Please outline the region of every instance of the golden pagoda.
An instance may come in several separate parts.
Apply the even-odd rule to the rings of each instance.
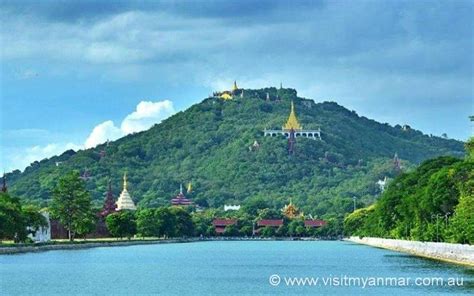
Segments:
[[[219,97],[224,100],[230,100],[234,98],[234,95],[238,95],[238,91],[239,89],[235,80],[234,81],[234,82],[231,90],[226,90],[222,92],[218,92],[214,94],[215,96]],[[242,96],[243,91],[239,94]]]
[[[281,210],[282,212],[287,218],[292,219],[298,216],[299,210],[292,202],[290,198],[290,203],[284,206],[282,210]]]
[[[233,98],[232,95],[231,95],[227,92],[223,92],[220,96],[221,99],[226,100],[231,100]]]
[[[302,127],[299,123],[296,116],[295,111],[294,104],[292,100],[291,105],[291,109],[290,114],[286,123],[283,129],[286,130],[291,130],[298,131],[302,129]]]

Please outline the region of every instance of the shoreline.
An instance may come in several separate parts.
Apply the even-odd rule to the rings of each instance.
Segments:
[[[180,243],[204,242],[213,241],[318,241],[322,239],[310,238],[292,238],[288,237],[280,238],[255,238],[247,237],[249,238],[235,237],[216,237],[204,238],[195,237],[191,238],[145,239],[119,240],[107,239],[96,241],[92,240],[88,241],[82,241],[80,240],[72,242],[66,241],[53,241],[49,243],[39,244],[13,246],[0,246],[0,255],[10,255],[26,253],[31,253],[58,250],[74,250],[91,248],[102,247],[130,246],[137,245],[157,244]]]
[[[57,250],[74,250],[101,247],[129,246],[138,245],[156,244],[177,243],[187,243],[201,241],[203,241],[195,238],[178,238],[174,239],[165,239],[123,240],[88,241],[58,242],[34,245],[11,246],[4,246],[0,247],[0,255],[9,255],[25,253],[32,253]]]
[[[344,241],[365,245],[373,247],[391,250],[429,259],[460,265],[471,267],[474,267],[474,246],[470,245],[455,244],[438,242],[429,242],[413,241],[390,239],[367,237],[361,238],[355,237],[344,238]]]

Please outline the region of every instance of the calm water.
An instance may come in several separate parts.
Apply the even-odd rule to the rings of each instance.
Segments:
[[[131,295],[142,294],[181,295],[213,295],[217,294],[236,295],[284,295],[295,294],[328,295],[448,295],[474,294],[474,270],[457,266],[419,258],[385,250],[343,242],[263,241],[229,242],[221,241],[178,244],[148,245],[48,252],[0,256],[0,295],[32,294],[37,295]],[[446,281],[450,278],[464,279],[463,287],[451,287],[435,285],[421,286],[409,285],[368,287],[354,286],[326,286],[320,281],[341,278],[344,276],[365,279],[376,277],[421,278],[441,277]],[[284,277],[319,277],[318,286],[286,286]],[[270,286],[269,277],[275,274],[280,276],[279,286]]]

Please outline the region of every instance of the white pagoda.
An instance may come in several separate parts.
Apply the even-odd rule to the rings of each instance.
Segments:
[[[120,195],[116,203],[117,207],[116,209],[117,211],[124,210],[136,210],[136,207],[130,195],[127,190],[127,177],[125,172],[124,176],[123,180],[124,180],[123,186],[123,190]]]

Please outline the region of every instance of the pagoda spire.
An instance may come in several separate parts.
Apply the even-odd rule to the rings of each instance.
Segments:
[[[123,179],[123,190],[127,191],[125,190],[127,190],[127,175],[125,171]]]
[[[3,174],[2,182],[2,186],[1,191],[5,193],[7,192],[6,176],[5,171]]]
[[[302,128],[297,119],[294,104],[292,100],[291,105],[291,109],[290,114],[286,123],[284,127],[285,130],[292,130],[297,131],[302,129]]]
[[[238,87],[236,82],[235,79],[233,85],[232,90],[233,92],[238,90]]]

